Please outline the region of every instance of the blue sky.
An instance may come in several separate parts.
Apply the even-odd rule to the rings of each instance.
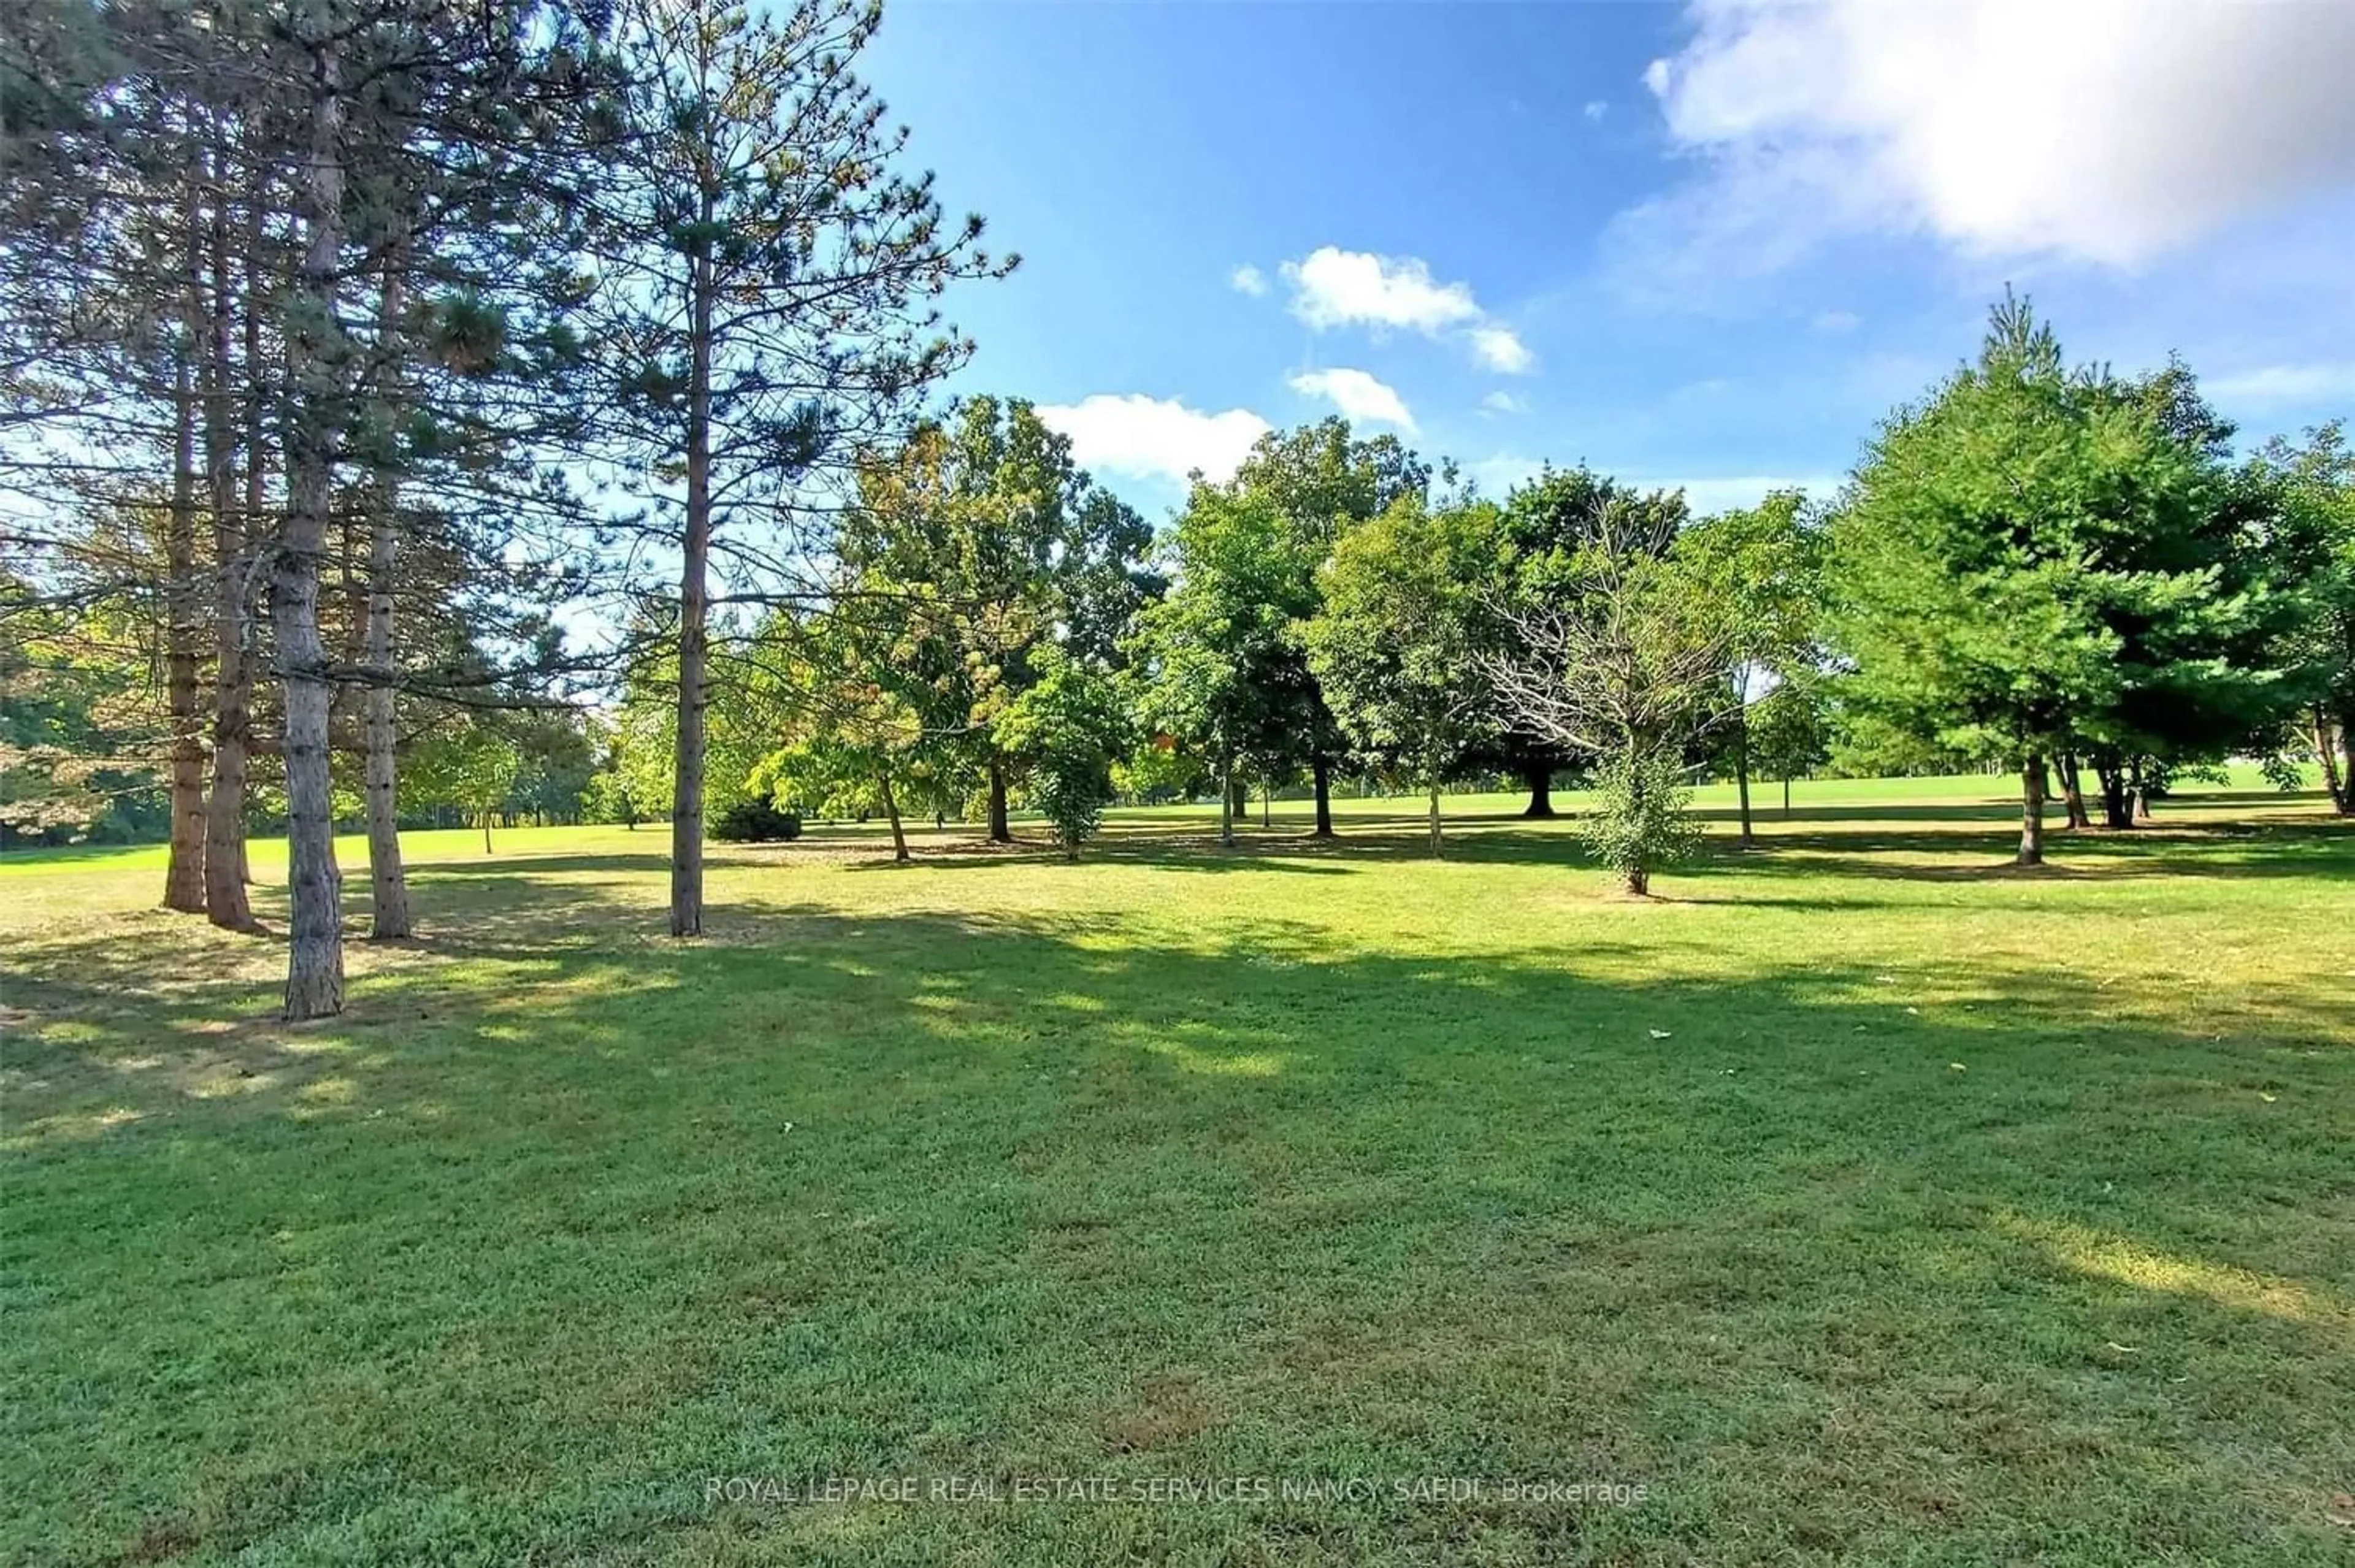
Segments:
[[[994,243],[1025,257],[1014,279],[954,293],[950,313],[981,345],[959,388],[1030,397],[1071,433],[1083,463],[1155,517],[1178,500],[1186,466],[1227,464],[1253,432],[1343,409],[1462,464],[1496,492],[1547,457],[1688,488],[1700,508],[1744,502],[1774,482],[1827,487],[1849,467],[1876,419],[1973,349],[1987,303],[2012,282],[2054,319],[2071,356],[2135,369],[2180,349],[2252,438],[2355,411],[2355,5],[2177,4],[2155,13],[2128,0],[1996,0],[1913,6],[1838,0],[1803,9],[1747,4],[1038,4],[1024,0],[896,0],[866,68],[951,209],[985,212]]]

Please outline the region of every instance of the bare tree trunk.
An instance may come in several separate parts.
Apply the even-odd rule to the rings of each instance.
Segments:
[[[2355,711],[2342,710],[2339,716],[2339,737],[2342,756],[2339,812],[2343,815],[2355,815]]]
[[[2079,757],[2073,752],[2063,752],[2061,762],[2061,779],[2063,790],[2066,816],[2066,827],[2070,829],[2090,829],[2090,817],[2082,791]]]
[[[707,578],[711,524],[709,463],[714,280],[706,240],[690,259],[690,350],[684,539],[680,600],[679,659],[674,790],[670,933],[680,937],[700,935],[703,897],[703,816],[706,752]],[[707,189],[700,207],[704,228],[708,233],[716,199]]]
[[[335,296],[342,248],[342,103],[338,42],[314,44],[309,181],[304,220],[309,240],[301,269],[302,308],[290,356],[303,405],[288,421],[288,510],[272,570],[272,604],[284,712],[282,752],[289,811],[292,913],[284,1014],[290,1020],[328,1016],[342,1010],[344,980],[340,918],[340,877],[334,852],[328,730],[331,694],[318,619],[321,561],[329,518],[336,434],[345,396],[342,346],[336,341]]]
[[[1330,805],[1330,760],[1322,751],[1312,753],[1311,765],[1314,785],[1316,827],[1312,836],[1318,838],[1331,838],[1335,837]]]
[[[2015,863],[2021,866],[2036,866],[2043,864],[2043,812],[2046,779],[2044,760],[2041,753],[2030,752],[2021,770],[2022,790],[2022,831]]]
[[[1437,781],[1433,781],[1428,789],[1428,831],[1430,850],[1434,859],[1444,856],[1443,827],[1441,810],[1441,791]]]
[[[252,663],[249,648],[248,547],[261,500],[261,403],[257,389],[248,389],[246,500],[240,514],[232,430],[231,275],[228,256],[225,155],[217,145],[213,161],[212,284],[205,435],[207,477],[214,535],[216,675],[212,725],[213,738],[205,859],[205,908],[212,924],[237,931],[258,932],[246,893],[244,816]],[[261,204],[254,201],[246,262],[245,367],[250,377],[260,359],[258,261]]]
[[[1220,788],[1221,805],[1220,836],[1221,846],[1231,848],[1235,845],[1234,822],[1234,806],[1233,754],[1230,752],[1221,756]]]
[[[2097,753],[2094,765],[2105,810],[2105,827],[2114,830],[2130,829],[2133,826],[2130,803],[2123,766],[2113,755],[2105,757]]]
[[[1644,846],[1638,841],[1631,853],[1630,859],[1624,869],[1625,891],[1632,896],[1648,897],[1649,868]],[[1640,764],[1629,768],[1630,790],[1630,816],[1632,820],[1641,821],[1644,793],[1644,773]],[[1631,753],[1636,750],[1632,739],[1626,747]]]
[[[167,699],[172,736],[170,779],[171,828],[164,905],[175,911],[201,912],[206,909],[204,857],[207,839],[203,721],[198,693],[198,623],[203,619],[195,551],[195,400],[187,355],[183,351],[176,368],[175,471],[167,525],[166,629]]]
[[[397,476],[387,471],[372,487],[368,576],[362,661],[370,677],[364,696],[364,790],[372,898],[371,938],[378,941],[411,936],[412,920],[398,829],[397,775],[394,674],[394,586],[399,543]],[[389,251],[379,299],[376,368],[390,390],[398,385],[400,359],[394,344],[402,329],[404,247],[396,243]]]
[[[911,859],[888,769],[881,769],[877,775],[893,843],[895,863],[908,863]]]
[[[1553,769],[1549,763],[1540,761],[1528,763],[1523,770],[1524,780],[1529,792],[1529,800],[1522,814],[1525,818],[1552,819],[1557,814],[1550,800],[1550,785]]]
[[[1791,814],[1791,777],[1786,773],[1781,780],[1782,800],[1782,816],[1785,821],[1789,820]]]
[[[2355,800],[2350,800],[2350,791],[2342,778],[2336,752],[2331,722],[2327,709],[2319,702],[2314,706],[2311,715],[2313,742],[2328,799],[2335,813],[2344,816],[2355,810]]]
[[[204,722],[198,693],[198,626],[205,617],[196,560],[196,443],[197,407],[194,365],[204,325],[204,260],[197,193],[198,167],[193,158],[186,169],[181,216],[186,251],[181,315],[186,337],[174,352],[174,469],[166,533],[167,581],[165,600],[167,701],[172,739],[170,779],[171,827],[164,904],[171,910],[199,913],[205,910],[206,767],[202,736]]]
[[[2147,784],[2143,773],[2139,756],[2129,760],[2130,795],[2133,818],[2137,821],[2147,821],[2151,816]]]
[[[1263,830],[1272,828],[1272,816],[1273,785],[1272,781],[1263,781],[1263,813],[1262,823]]]
[[[993,755],[988,763],[988,826],[987,837],[991,842],[1010,844],[1013,840],[1010,829],[1007,807],[1007,785],[1004,765],[1001,760]]]
[[[1735,755],[1739,811],[1739,844],[1744,848],[1753,847],[1754,840],[1748,764],[1748,749],[1749,736],[1745,709],[1734,714],[1735,738]]]

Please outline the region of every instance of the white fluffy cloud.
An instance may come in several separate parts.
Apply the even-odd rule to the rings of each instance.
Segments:
[[[1197,469],[1214,481],[1230,477],[1259,437],[1272,429],[1266,421],[1246,409],[1232,409],[1215,414],[1189,409],[1178,400],[1160,400],[1139,394],[1095,394],[1073,405],[1043,406],[1037,410],[1043,422],[1071,439],[1075,462],[1092,471],[1181,483]]]
[[[1528,411],[1528,405],[1525,400],[1508,391],[1498,390],[1488,393],[1482,400],[1481,408],[1486,411],[1498,414],[1518,415]]]
[[[1297,261],[1284,261],[1280,271],[1294,289],[1293,314],[1317,331],[1348,325],[1409,328],[1428,334],[1479,319],[1482,313],[1466,283],[1438,283],[1423,260],[1342,251],[1328,244]]]
[[[1472,328],[1469,336],[1476,357],[1489,369],[1506,374],[1526,374],[1535,368],[1535,357],[1512,329],[1501,325],[1488,325]]]
[[[1293,389],[1305,395],[1327,399],[1348,419],[1359,421],[1386,423],[1411,433],[1416,429],[1412,414],[1397,390],[1363,370],[1353,368],[1336,368],[1299,373],[1289,379]]]
[[[1257,266],[1246,263],[1233,269],[1229,277],[1230,286],[1237,292],[1254,297],[1263,296],[1267,292],[1268,284],[1265,276]]]
[[[1283,262],[1279,271],[1292,290],[1291,313],[1316,331],[1355,325],[1383,332],[1402,327],[1434,338],[1461,336],[1480,364],[1507,374],[1525,374],[1535,367],[1535,357],[1511,328],[1495,322],[1478,304],[1468,283],[1437,282],[1427,263],[1419,258],[1385,256],[1324,246],[1300,260]]]
[[[1698,244],[1771,268],[1831,229],[1926,231],[1970,251],[1993,255],[2052,254],[2133,266],[2243,217],[2355,177],[2355,5],[2182,0],[2154,11],[2146,0],[1995,0],[1918,5],[1836,0],[1798,7],[1760,0],[1691,0],[1692,42],[1644,73],[1677,143],[1712,160],[1700,182],[1625,215],[1639,241]]]

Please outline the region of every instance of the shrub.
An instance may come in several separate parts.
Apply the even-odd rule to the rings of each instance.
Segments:
[[[709,827],[709,837],[721,841],[762,843],[789,841],[799,837],[803,823],[799,814],[781,809],[767,800],[744,800],[730,805],[719,813]]]
[[[1619,874],[1628,893],[1646,895],[1653,869],[1690,854],[1697,836],[1685,810],[1690,795],[1677,757],[1657,751],[1608,759],[1596,773],[1597,798],[1580,826],[1590,851],[1603,866]]]

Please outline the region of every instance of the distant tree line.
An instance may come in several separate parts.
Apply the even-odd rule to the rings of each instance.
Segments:
[[[1571,465],[1490,496],[1389,436],[1360,437],[1337,419],[1269,436],[1156,528],[1075,464],[1070,444],[1019,398],[938,396],[973,349],[937,310],[952,283],[1002,275],[976,218],[951,220],[854,68],[881,19],[873,5],[802,0],[757,15],[719,0],[268,2],[21,0],[0,27],[0,828],[13,840],[160,834],[170,845],[164,902],[251,932],[244,837],[283,824],[291,848],[288,1016],[332,1014],[343,998],[338,822],[367,833],[372,937],[412,929],[398,828],[422,821],[667,821],[674,934],[702,929],[702,847],[717,814],[879,817],[908,859],[907,819],[966,820],[1002,842],[1027,808],[1075,856],[1115,799],[1216,799],[1228,844],[1252,799],[1297,790],[1328,837],[1338,791],[1412,791],[1444,851],[1443,791],[1465,780],[1517,780],[1541,817],[1560,777],[1593,789],[1580,829],[1633,893],[1690,840],[1689,788],[1730,778],[1751,841],[1753,784],[1817,773],[1998,767],[2019,780],[2022,863],[2042,859],[2048,791],[2072,826],[2129,828],[2170,784],[2242,755],[2292,781],[2318,764],[2337,811],[2355,810],[2355,462],[2336,425],[2243,453],[2180,363],[2138,377],[2072,365],[2023,301],[1998,305],[1979,355],[1887,419],[1842,491],[1694,517],[1684,497]]]

